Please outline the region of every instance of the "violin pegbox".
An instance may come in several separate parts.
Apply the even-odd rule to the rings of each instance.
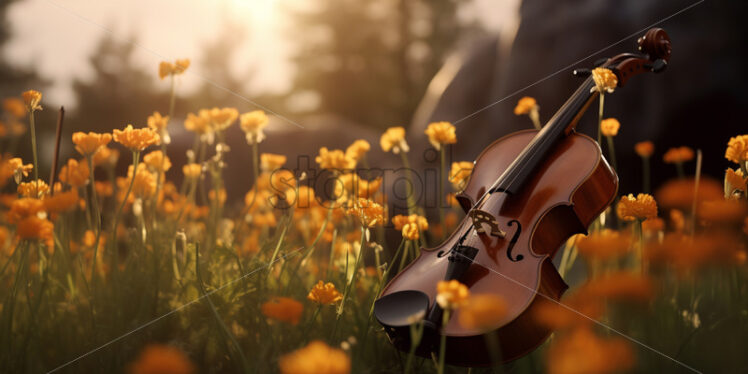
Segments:
[[[481,234],[485,233],[485,229],[483,228],[483,224],[487,224],[491,228],[490,234],[497,237],[502,238],[506,237],[506,232],[505,232],[499,228],[497,219],[490,213],[479,209],[472,209],[468,214],[472,221],[474,227],[477,233]]]

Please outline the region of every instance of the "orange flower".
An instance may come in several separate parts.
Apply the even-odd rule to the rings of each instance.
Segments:
[[[338,177],[338,183],[336,183],[334,191],[338,201],[341,202],[347,201],[350,197],[370,198],[377,193],[381,186],[382,178],[378,178],[374,180],[369,181],[359,178],[357,174],[353,173],[345,174]]]
[[[160,173],[164,173],[170,169],[172,165],[168,156],[164,156],[161,150],[157,150],[149,153],[145,155],[143,159],[144,163],[153,169]]]
[[[21,198],[15,200],[11,203],[9,211],[7,213],[7,219],[9,223],[16,224],[24,219],[32,216],[36,216],[44,211],[44,206],[42,201],[34,198]]]
[[[206,112],[209,114],[207,115],[210,120],[211,126],[214,131],[222,131],[226,129],[232,125],[236,120],[239,116],[237,109],[228,107],[220,108],[215,107]],[[201,110],[201,115],[204,115],[205,110]]]
[[[162,80],[167,77],[173,75],[179,75],[185,72],[190,65],[190,59],[178,59],[173,63],[164,61],[160,62],[159,67],[159,76]]]
[[[118,161],[119,155],[119,151],[105,146],[99,148],[97,152],[93,156],[93,162],[94,166],[106,165],[107,166],[114,167]]]
[[[97,195],[101,197],[108,197],[112,195],[113,193],[113,186],[111,182],[104,182],[96,181],[95,183],[95,187]]]
[[[369,199],[359,198],[354,203],[354,207],[349,209],[348,213],[358,218],[363,226],[369,228],[384,222],[384,208],[379,204]]]
[[[405,129],[402,127],[389,127],[386,131],[380,138],[380,146],[384,152],[389,152],[391,149],[394,154],[402,152],[409,152],[409,147],[405,139]]]
[[[312,288],[307,297],[311,301],[315,302],[321,305],[328,304],[326,305],[331,305],[341,300],[342,300],[342,296],[335,287],[333,283],[327,282],[329,283],[324,284],[322,280],[319,280],[317,284]]]
[[[738,200],[733,200],[717,199],[719,200],[707,201],[702,202],[697,210],[698,217],[703,220],[716,223],[721,223],[725,224],[739,221],[743,219],[748,212],[748,207],[745,202]]]
[[[618,83],[617,76],[610,69],[598,67],[592,70],[592,77],[594,82],[596,86],[594,89],[601,93],[613,93]]]
[[[329,150],[325,147],[321,147],[318,155],[315,159],[322,169],[337,170],[353,169],[356,165],[356,161],[349,157],[346,157],[345,153],[341,150]]]
[[[136,360],[129,366],[129,374],[190,374],[195,372],[195,368],[186,355],[180,350],[171,346],[156,344],[151,344],[144,348]]]
[[[695,183],[693,179],[679,179],[666,182],[656,193],[658,203],[662,206],[670,208],[691,209],[695,197],[700,201],[716,200],[724,197],[723,186],[718,182],[709,178],[701,178],[698,189],[698,196],[695,196]]]
[[[731,198],[737,193],[739,197],[741,190],[744,194],[746,191],[746,183],[747,179],[744,176],[742,170],[738,169],[734,170],[728,167],[725,174],[724,186],[725,198]]]
[[[441,149],[442,145],[449,144],[453,144],[457,142],[455,131],[455,127],[449,122],[441,121],[443,122],[434,122],[429,124],[425,132],[429,139],[429,141],[437,150]]]
[[[256,110],[240,115],[240,126],[246,134],[246,140],[250,145],[259,143],[263,141],[265,137],[263,130],[269,122],[268,116],[261,110]]]
[[[342,350],[329,347],[324,342],[318,341],[313,341],[305,347],[283,356],[279,359],[279,366],[281,374],[349,374],[351,369],[350,359]]]
[[[491,294],[478,294],[469,296],[464,304],[460,308],[458,317],[458,321],[463,328],[481,330],[493,328],[504,317],[507,312],[508,307],[504,299],[498,296]]]
[[[183,173],[186,179],[194,179],[198,178],[201,174],[202,168],[199,164],[194,163],[190,163],[183,166]]]
[[[39,104],[43,95],[39,91],[33,90],[28,90],[22,93],[22,97],[25,103],[26,107],[28,111],[42,110],[42,108]]]
[[[79,161],[74,159],[69,159],[66,165],[61,168],[59,176],[60,181],[68,184],[74,187],[79,187],[84,186],[88,183],[90,175],[90,171],[88,163],[85,159]]]
[[[640,194],[635,197],[632,193],[627,196],[622,196],[617,206],[617,213],[618,217],[626,221],[643,220],[656,217],[657,215],[657,203],[651,195],[647,194]]]
[[[578,250],[581,255],[591,259],[606,260],[619,257],[629,252],[631,248],[632,241],[629,235],[609,229],[605,229],[597,232],[594,232],[588,236],[579,238],[577,241]]]
[[[453,162],[451,168],[449,175],[449,180],[452,184],[455,190],[462,191],[460,190],[464,189],[471,174],[474,166],[473,162],[462,161],[460,162]]]
[[[653,154],[654,150],[654,144],[650,141],[642,141],[644,142],[639,142],[635,144],[635,151],[639,156],[643,158],[647,158],[651,156]]]
[[[57,214],[68,211],[76,207],[79,197],[77,189],[72,189],[65,192],[56,192],[55,195],[47,197],[43,200],[45,210],[54,218]]]
[[[7,169],[10,173],[10,174],[14,176],[16,183],[20,183],[23,177],[27,177],[29,173],[33,170],[33,164],[28,164],[24,165],[21,158],[12,158],[7,161]]]
[[[443,309],[455,309],[465,304],[466,300],[470,295],[468,288],[463,284],[456,280],[451,280],[449,281],[439,281],[437,284],[437,292],[436,301]]]
[[[147,126],[154,131],[159,134],[164,144],[170,144],[170,137],[168,133],[167,128],[169,121],[169,116],[163,116],[157,111],[147,118]]]
[[[286,163],[287,157],[283,155],[267,153],[262,153],[260,156],[260,163],[262,171],[267,172],[272,172],[282,167]]]
[[[188,113],[184,122],[184,128],[195,133],[201,135],[207,134],[212,132],[210,125],[209,119],[204,116],[199,116],[192,113]]]
[[[392,222],[396,230],[400,230],[404,238],[412,240],[415,240],[419,239],[419,232],[427,230],[429,226],[426,218],[417,214],[413,214],[408,216],[398,215],[392,218]]]
[[[694,158],[694,151],[690,148],[685,146],[681,146],[683,147],[671,148],[664,154],[663,159],[664,163],[681,163],[689,161]]]
[[[610,273],[588,282],[580,288],[578,292],[580,296],[592,299],[601,299],[621,301],[642,302],[647,302],[653,297],[654,293],[653,284],[651,279],[647,277],[627,271],[620,271],[618,272]]]
[[[370,149],[370,145],[368,141],[360,139],[353,142],[345,151],[346,157],[350,158],[356,161],[361,160]]]
[[[728,146],[725,153],[725,158],[730,161],[740,164],[748,160],[748,134],[730,138],[728,142]]]
[[[135,174],[132,190],[133,195],[137,198],[148,198],[154,196],[156,191],[156,177],[141,164],[138,168]],[[130,178],[132,178],[132,165],[130,168],[128,175],[128,183]]]
[[[682,231],[685,227],[685,218],[683,212],[677,209],[672,209],[670,212],[670,221],[672,226],[675,231]]]
[[[601,129],[602,135],[607,136],[616,136],[620,128],[620,124],[618,120],[614,118],[608,118],[601,121]]]
[[[577,292],[571,296],[566,298],[563,302],[558,303],[547,301],[542,302],[533,313],[533,318],[540,324],[553,329],[558,329],[589,325],[593,323],[602,316],[605,310],[605,304],[602,299],[597,299],[585,297]]]
[[[111,134],[101,134],[90,132],[87,134],[83,132],[75,132],[72,136],[72,142],[76,145],[76,149],[81,155],[85,156],[94,155],[102,147],[107,145],[112,139]]]
[[[658,217],[654,217],[656,218],[651,218],[646,220],[642,222],[642,230],[646,233],[650,233],[650,234],[659,232],[664,230],[664,220]]]
[[[520,99],[514,109],[514,115],[522,115],[530,113],[530,111],[537,107],[536,99],[526,96]]]
[[[17,119],[20,119],[26,116],[26,105],[21,99],[14,97],[4,99],[3,103],[3,107],[6,112]]]
[[[134,152],[139,152],[152,145],[160,144],[160,138],[158,134],[149,128],[134,129],[132,125],[128,124],[124,130],[119,130],[117,129],[113,130],[113,139],[117,142]]]
[[[31,216],[24,218],[17,223],[16,234],[20,239],[34,239],[43,240],[48,247],[52,248],[53,243],[54,227],[53,223],[46,219],[35,216]]]
[[[261,309],[262,313],[267,317],[279,321],[289,323],[295,326],[299,322],[303,309],[303,304],[291,298],[283,297],[275,297],[262,304]]]
[[[653,242],[646,247],[644,252],[653,263],[658,263],[668,266],[674,266],[681,274],[685,274],[689,271],[712,264],[727,263],[733,263],[737,253],[745,250],[744,246],[734,238],[719,233],[698,235],[692,236],[679,233],[666,234],[662,242]]]
[[[581,327],[574,330],[568,335],[563,335],[555,339],[548,351],[548,366],[550,374],[571,373],[595,373],[599,374],[621,372],[625,372],[633,367],[635,359],[634,354],[628,343],[622,338],[598,338],[589,327]]]
[[[47,183],[41,180],[37,180],[39,181],[25,182],[18,185],[17,191],[20,195],[24,197],[37,198],[41,198],[48,194],[50,188]]]

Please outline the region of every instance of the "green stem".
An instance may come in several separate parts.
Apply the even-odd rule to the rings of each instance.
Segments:
[[[684,170],[683,163],[679,161],[680,162],[676,162],[675,165],[677,173],[679,179],[685,179],[685,174]]]
[[[611,160],[612,168],[613,166],[614,171],[618,171],[616,157],[614,145],[614,141],[612,136],[606,136],[608,148],[609,155]]]
[[[446,151],[445,146],[442,146],[440,150],[440,171],[438,189],[438,202],[437,206],[439,214],[440,222],[444,226],[444,216],[443,205],[447,199],[444,195],[444,181],[446,177]],[[446,227],[443,227],[442,232],[446,234]]]
[[[346,300],[351,289],[354,284],[357,277],[358,269],[363,251],[364,253],[366,234],[365,236],[366,229],[363,225],[361,228],[360,249],[354,264],[353,273],[350,280],[346,285],[341,303],[339,308],[337,312],[337,319],[339,319],[343,312]]]
[[[34,168],[33,169],[34,180],[37,185],[36,189],[38,192],[38,172],[39,166],[38,162],[37,145],[35,127],[35,123],[34,110],[32,109],[29,116],[31,133],[32,151]]]
[[[438,374],[443,374],[444,372],[445,361],[446,347],[446,334],[442,333],[440,339],[440,345],[438,366],[437,368]],[[442,328],[446,327],[447,323],[449,322],[449,318],[451,313],[451,309],[445,309],[442,318]]]
[[[599,104],[598,129],[598,133],[597,138],[598,144],[601,144],[602,135],[601,126],[602,121],[603,117],[604,99],[604,93],[600,91],[599,100]]]
[[[405,367],[404,373],[409,374],[411,370],[412,364],[415,354],[415,352],[420,343],[422,336],[424,328],[423,320],[410,325],[410,330],[411,344],[408,356]]]
[[[412,175],[410,165],[407,156],[406,152],[400,152],[401,157],[405,170],[406,174],[406,178],[408,182],[406,190],[407,208],[408,214],[415,214],[415,206],[416,206],[413,194],[414,192],[414,187]]]
[[[133,159],[133,171],[128,188],[120,205],[114,217],[112,229],[111,242],[113,243],[112,250],[111,268],[110,271],[116,271],[117,245],[117,228],[121,214],[132,190],[139,163],[140,155],[140,151],[132,151]],[[92,275],[94,274],[95,264],[93,266]]]

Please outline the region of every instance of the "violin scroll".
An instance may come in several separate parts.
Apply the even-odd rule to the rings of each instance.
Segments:
[[[618,86],[623,87],[632,76],[648,72],[658,73],[664,71],[671,56],[671,44],[670,39],[666,32],[660,28],[652,28],[637,40],[638,48],[642,53],[626,53],[618,55],[610,59],[604,66],[609,68],[615,73],[618,78]]]
[[[646,34],[638,39],[637,42],[640,51],[647,54],[652,62],[661,59],[667,62],[670,58],[671,52],[671,45],[670,38],[664,30],[660,28],[653,28],[648,30]]]

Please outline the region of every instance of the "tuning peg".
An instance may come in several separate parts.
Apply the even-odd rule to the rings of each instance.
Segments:
[[[581,69],[576,69],[573,71],[573,75],[577,77],[589,77],[587,76],[591,75],[591,70],[586,68],[579,68]]]
[[[667,62],[663,59],[659,59],[655,60],[652,66],[652,72],[657,73],[659,73],[663,71],[667,68]]]

